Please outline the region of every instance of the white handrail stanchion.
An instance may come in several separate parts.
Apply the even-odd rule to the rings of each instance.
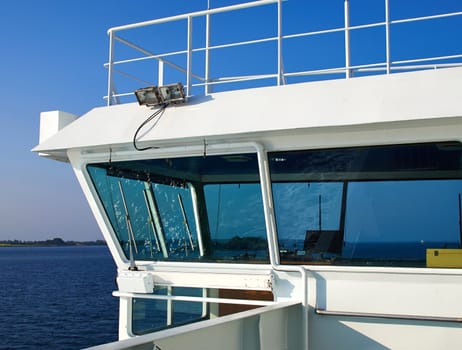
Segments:
[[[390,49],[390,25],[389,4],[389,0],[385,0],[385,21],[386,45],[386,74],[390,74],[391,70]]]
[[[210,48],[209,50],[210,44],[210,14],[206,14],[206,27],[205,32],[206,30],[205,45],[205,95],[208,95],[210,92],[210,87],[209,83],[210,75],[209,77],[210,71],[209,70]],[[210,5],[208,1],[208,10],[210,10]]]
[[[186,96],[188,97],[192,95],[191,86],[192,88],[191,82],[192,60],[192,18],[190,15],[187,20],[188,31],[187,42],[187,75],[186,80],[187,92]]]
[[[278,86],[282,84],[284,82],[283,78],[282,65],[282,0],[278,0],[278,9],[277,13],[278,19],[278,58],[277,67],[278,71],[277,78],[277,84]]]
[[[163,60],[159,60],[158,63],[158,86],[160,86],[164,85],[164,62]]]
[[[113,54],[114,46],[114,34],[111,32],[109,36],[109,55],[108,72],[108,76],[107,97],[107,105],[110,106],[111,104],[111,98],[113,91],[113,60],[114,52]]]
[[[350,78],[350,38],[349,17],[349,2],[348,0],[344,0],[344,10],[345,38],[345,76],[347,79]]]

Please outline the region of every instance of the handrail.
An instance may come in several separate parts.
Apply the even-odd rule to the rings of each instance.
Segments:
[[[116,297],[123,297],[145,299],[175,301],[199,302],[214,303],[235,304],[240,305],[244,305],[265,306],[277,304],[277,302],[273,301],[242,299],[221,298],[207,297],[178,296],[172,295],[164,295],[148,294],[125,292],[115,291],[111,294]]]
[[[350,13],[349,2],[355,0],[344,0],[344,26],[298,33],[282,34],[283,20],[282,14],[283,0],[260,0],[246,3],[194,12],[190,13],[115,27],[107,30],[110,38],[109,61],[104,65],[108,70],[108,91],[105,98],[110,106],[117,98],[132,95],[133,92],[115,92],[114,73],[124,75],[130,79],[146,82],[152,80],[152,72],[146,72],[150,79],[141,79],[129,73],[114,69],[116,65],[121,65],[138,61],[153,60],[159,62],[158,83],[164,80],[164,64],[174,70],[184,75],[186,91],[189,97],[193,94],[192,88],[203,87],[206,95],[210,93],[212,87],[227,83],[235,83],[247,81],[255,81],[265,79],[274,80],[276,85],[281,85],[286,83],[287,78],[295,77],[322,76],[326,74],[340,74],[347,78],[353,77],[359,73],[378,73],[383,72],[390,74],[397,71],[408,70],[435,69],[462,65],[462,54],[445,55],[421,57],[397,60],[392,61],[390,38],[390,27],[407,23],[426,21],[451,17],[462,16],[462,11],[443,13],[425,16],[396,19],[392,20],[390,15],[389,0],[384,0],[385,18],[380,21],[355,25],[350,25]],[[210,45],[210,17],[216,14],[262,6],[277,5],[277,34],[251,40],[239,41]],[[285,42],[310,37],[344,32],[344,44],[339,49],[344,51],[344,67],[304,70],[291,70],[283,64],[283,51]],[[274,43],[278,46],[275,54],[277,65],[276,71],[263,74],[250,74],[243,76],[228,77],[221,75],[210,77],[210,52],[224,49],[249,45],[256,45],[262,43]],[[138,28],[172,22],[177,21],[187,21],[187,47],[169,52],[155,53],[120,36],[122,32]],[[359,65],[353,65],[350,58],[352,48],[350,42],[350,36],[352,32],[370,28],[385,28],[385,53],[384,62]],[[200,31],[205,31],[205,46],[199,47],[192,47],[193,30],[192,25],[192,19],[198,17],[205,17],[206,27]],[[115,42],[125,45],[144,55],[116,61],[114,49]],[[203,52],[204,57],[200,59],[204,69],[201,73],[194,72],[192,56]],[[184,67],[174,62],[177,57],[186,57],[186,63]],[[198,66],[195,58],[194,67]],[[156,85],[155,81],[149,84]]]
[[[394,314],[371,313],[363,312],[335,311],[316,308],[315,311],[316,314],[326,316],[339,316],[367,318],[393,319],[403,320],[420,321],[446,322],[458,323],[462,323],[462,317],[453,317],[431,316],[412,315]]]
[[[220,13],[244,9],[258,6],[262,6],[275,3],[280,0],[258,0],[256,1],[217,8],[199,11],[187,14],[183,14],[164,18],[152,20],[126,25],[121,26],[113,27],[108,30],[108,34],[117,32],[119,31],[137,28],[170,22],[175,21],[187,19],[190,17],[200,17]]]
[[[192,18],[196,17],[205,16],[209,17],[210,15],[220,13],[239,10],[258,6],[262,6],[279,2],[279,3],[283,0],[259,0],[252,2],[211,9],[180,15],[142,22],[121,26],[110,28],[107,32],[110,38],[109,53],[109,62],[104,65],[108,68],[108,94],[103,98],[107,99],[108,105],[111,105],[111,97],[116,98],[121,95],[116,94],[113,85],[114,45],[114,40],[122,41],[126,40],[115,35],[116,32],[148,26],[182,20],[188,20],[188,39],[186,76],[186,90],[189,97],[191,94],[191,79],[192,75],[191,68],[192,56],[191,58],[192,48]],[[165,61],[161,58],[167,54],[160,55],[156,55],[148,54],[159,61]],[[207,24],[206,42],[209,43],[209,25]],[[209,49],[207,45],[204,49],[207,53]],[[177,66],[173,68],[183,70],[183,68]],[[208,65],[205,70],[208,72]],[[206,93],[208,89],[206,85]],[[208,60],[208,53],[207,55],[207,62]]]

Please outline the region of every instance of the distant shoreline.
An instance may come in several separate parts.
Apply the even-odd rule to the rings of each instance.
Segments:
[[[106,244],[105,240],[85,241],[65,241],[60,238],[55,238],[53,239],[37,241],[12,240],[0,240],[0,248],[3,247],[56,247],[79,246],[105,246]]]

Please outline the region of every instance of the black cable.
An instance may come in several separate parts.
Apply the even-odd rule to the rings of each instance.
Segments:
[[[159,147],[150,146],[141,148],[137,146],[136,141],[138,134],[143,127],[152,120],[156,117],[159,116],[159,118],[158,118],[153,126],[155,126],[160,119],[168,105],[168,103],[164,103],[166,104],[161,105],[161,107],[149,116],[137,129],[134,135],[133,140],[133,145],[136,150],[140,151],[144,151],[150,149],[155,149]]]

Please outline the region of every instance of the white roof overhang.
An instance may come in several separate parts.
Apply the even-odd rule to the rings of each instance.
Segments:
[[[154,120],[141,130],[137,141],[138,145],[174,146],[197,142],[210,138],[226,140],[253,134],[278,132],[299,129],[354,125],[435,118],[462,117],[462,67],[437,70],[305,83],[218,93],[203,97],[192,98],[185,104],[168,107],[158,121]],[[95,108],[46,139],[32,150],[53,158],[67,161],[67,151],[71,149],[88,150],[108,149],[131,149],[133,137],[137,128],[154,110],[132,103],[113,106]]]

